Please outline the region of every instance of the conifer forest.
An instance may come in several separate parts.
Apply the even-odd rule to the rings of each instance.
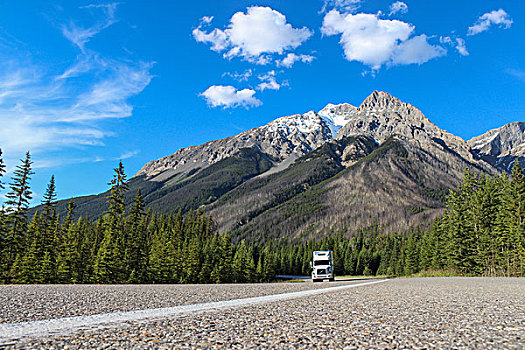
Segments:
[[[30,182],[33,173],[31,156],[29,152],[13,172],[9,183],[4,177],[6,170],[0,149],[0,188],[5,199],[0,214],[0,283],[232,283],[273,281],[278,274],[309,275],[312,250],[334,250],[335,275],[386,275],[397,276],[429,273],[478,276],[525,276],[525,176],[517,161],[511,174],[488,176],[465,171],[463,179],[447,196],[445,213],[428,228],[412,227],[403,232],[383,232],[381,223],[357,232],[332,232],[315,240],[299,241],[285,239],[262,241],[239,240],[228,234],[218,234],[214,219],[200,210],[160,214],[146,209],[139,189],[131,206],[124,205],[124,195],[128,190],[127,179],[122,162],[114,169],[105,214],[96,220],[76,216],[74,200],[68,203],[67,214],[61,217],[56,211],[57,191],[54,176],[50,179],[39,211],[28,218],[32,197]]]

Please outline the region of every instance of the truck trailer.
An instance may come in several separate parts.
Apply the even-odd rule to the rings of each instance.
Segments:
[[[313,259],[311,263],[312,271],[312,282],[319,282],[327,279],[334,282],[335,278],[333,260],[333,251],[313,251]]]

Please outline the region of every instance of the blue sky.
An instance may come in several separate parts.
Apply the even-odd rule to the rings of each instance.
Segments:
[[[130,177],[147,162],[174,153],[177,149],[232,135],[264,124],[281,116],[322,109],[326,104],[347,102],[358,106],[373,90],[383,90],[421,109],[430,120],[442,128],[466,139],[513,121],[524,120],[525,55],[523,17],[525,8],[522,1],[503,0],[461,1],[438,0],[420,1],[339,0],[223,1],[217,7],[217,1],[135,1],[109,2],[87,1],[1,1],[0,3],[0,138],[5,160],[11,170],[27,150],[31,151],[36,165],[32,185],[37,203],[51,175],[56,175],[59,198],[98,193],[105,190],[119,159],[123,161]]]

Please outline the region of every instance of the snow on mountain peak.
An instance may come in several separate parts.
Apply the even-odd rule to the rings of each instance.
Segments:
[[[341,127],[343,127],[355,113],[357,110],[357,108],[349,104],[346,103],[337,105],[333,104],[329,104],[317,113],[323,119],[330,129],[334,139]]]
[[[278,132],[283,133],[287,135],[296,131],[303,133],[322,133],[322,125],[320,122],[320,118],[314,111],[310,111],[302,115],[300,114],[289,116],[279,118],[269,123],[267,126],[269,132]]]

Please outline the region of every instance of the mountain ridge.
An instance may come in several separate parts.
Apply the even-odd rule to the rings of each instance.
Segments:
[[[313,111],[278,118],[260,127],[251,129],[234,136],[179,150],[173,154],[148,163],[129,181],[130,190],[125,199],[127,206],[131,203],[136,192],[140,187],[147,208],[168,214],[180,210],[185,212],[200,209],[213,216],[221,233],[230,232],[235,239],[265,239],[274,238],[301,239],[345,231],[350,226],[356,230],[374,226],[381,230],[402,231],[414,226],[426,227],[443,212],[446,194],[461,180],[463,171],[467,168],[474,172],[491,175],[508,170],[508,164],[522,155],[520,147],[525,146],[524,124],[516,123],[487,133],[467,142],[433,124],[419,109],[384,92],[375,91],[357,107],[350,104],[328,104],[317,113]],[[76,199],[78,214],[95,219],[103,214],[106,203],[106,193]],[[61,201],[58,206],[59,212],[64,213],[66,201]]]
[[[483,134],[467,141],[473,154],[477,159],[481,159],[491,164],[499,170],[509,172],[517,158],[521,163],[525,164],[525,122],[518,121],[506,124],[498,128],[490,130]]]
[[[472,162],[489,159],[480,157],[472,150],[469,143],[462,138],[438,127],[416,107],[409,103],[404,102],[388,93],[376,90],[371,94],[357,107],[349,103],[328,104],[318,112],[311,111],[301,114],[280,117],[266,124],[223,139],[210,141],[200,145],[182,148],[174,153],[146,163],[134,176],[146,175],[150,179],[161,181],[177,172],[185,172],[206,167],[233,154],[241,148],[254,147],[269,155],[277,164],[291,156],[300,157],[333,139],[349,136],[364,135],[370,136],[380,143],[393,135],[403,136],[425,147],[432,138],[437,138],[439,143],[458,153]]]

